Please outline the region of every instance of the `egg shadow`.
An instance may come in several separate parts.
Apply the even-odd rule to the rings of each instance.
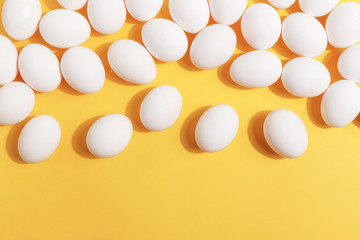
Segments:
[[[322,63],[326,66],[330,73],[331,77],[331,81],[334,82],[338,80],[342,80],[343,78],[339,72],[337,66],[338,60],[344,49],[337,49],[329,45],[327,49],[330,50],[324,57],[322,61]]]
[[[48,8],[51,10],[62,8],[62,6],[57,2],[59,1],[53,0],[42,0],[41,2]]]
[[[353,123],[355,126],[360,127],[360,115],[359,115],[354,119]]]
[[[272,85],[268,87],[270,91],[271,91],[278,96],[283,98],[292,99],[299,99],[299,97],[293,95],[286,90],[282,83],[281,78],[280,78]]]
[[[330,128],[325,122],[322,117],[321,112],[321,103],[323,95],[321,95],[316,97],[310,98],[307,99],[306,107],[307,109],[308,115],[312,123],[316,125],[318,127],[323,128],[325,129]]]
[[[186,34],[188,41],[188,48],[186,54],[179,60],[177,62],[180,67],[188,71],[197,72],[202,71],[202,70],[198,68],[192,63],[190,55],[190,49],[193,41],[196,36],[196,34],[192,34],[186,33]]]

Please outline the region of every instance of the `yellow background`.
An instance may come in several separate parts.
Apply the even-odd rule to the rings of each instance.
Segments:
[[[327,128],[321,118],[319,109],[321,97],[310,99],[293,97],[284,91],[280,83],[265,89],[245,89],[236,85],[230,80],[228,72],[231,61],[217,70],[199,71],[191,65],[188,53],[183,60],[173,63],[158,63],[158,77],[152,84],[141,86],[128,84],[111,73],[106,58],[107,49],[114,40],[128,38],[140,41],[140,33],[143,23],[137,22],[128,16],[125,26],[116,34],[105,36],[93,32],[92,36],[84,45],[96,51],[103,61],[107,71],[107,81],[102,91],[92,95],[82,95],[75,92],[64,81],[55,92],[37,94],[35,109],[27,120],[39,114],[49,114],[58,119],[62,128],[62,139],[59,147],[51,158],[40,164],[23,164],[17,152],[17,138],[26,121],[13,126],[0,126],[0,240],[111,240],[115,239],[138,240],[335,240],[360,240],[360,119],[341,129]],[[262,135],[262,124],[267,113],[278,108],[287,108],[297,113],[306,124],[309,135],[309,147],[304,156],[294,160],[278,158],[267,146]],[[237,137],[229,147],[218,153],[201,153],[194,143],[194,128],[197,120],[206,107],[222,103],[231,104],[237,111],[240,118],[240,125]],[[132,119],[135,129],[132,141],[124,152],[112,159],[94,159],[87,151],[84,140],[89,127],[98,117],[111,113],[124,113]],[[183,96],[183,110],[179,119],[174,126],[164,132],[148,132],[140,124],[138,114],[139,106],[144,96],[151,88],[168,83],[178,88]],[[332,81],[342,79],[336,68],[337,58],[342,51],[330,47],[320,58],[331,71]],[[239,21],[233,27],[239,38],[238,48],[232,60],[240,54],[251,49],[240,35]],[[281,41],[272,50],[280,55],[285,62],[294,56]],[[60,7],[55,0],[42,0],[43,13]],[[16,42],[19,51],[29,42],[38,42],[46,45],[38,33],[28,41]],[[287,10],[278,10],[282,17],[300,10],[297,4]],[[170,18],[166,3],[158,17]],[[64,51],[52,48],[60,59]],[[266,0],[250,0],[248,5]],[[1,25],[0,33],[7,36]],[[81,13],[86,15],[86,10],[82,8]],[[323,24],[326,18],[319,18]]]

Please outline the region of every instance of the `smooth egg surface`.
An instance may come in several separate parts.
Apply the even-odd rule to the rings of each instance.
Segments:
[[[13,81],[15,79],[18,72],[18,53],[16,48],[14,44],[6,37],[0,34],[0,85],[3,85]]]
[[[339,2],[341,0],[299,0],[299,5],[302,11],[311,15],[315,17],[320,17],[325,15],[332,11],[336,6]]]
[[[273,6],[278,9],[284,9],[288,8],[294,4],[296,0],[268,0],[269,3]]]
[[[84,7],[87,2],[87,0],[57,0],[60,5],[64,8],[71,10],[78,10]]]
[[[238,21],[240,19],[244,12],[246,8],[248,1],[249,0],[209,0],[209,5],[211,13],[212,18],[218,23],[227,25],[231,25]]]
[[[337,63],[338,69],[341,75],[346,79],[352,80],[358,83],[360,83],[360,44],[357,44],[343,51],[339,58]]]
[[[156,16],[160,10],[163,4],[164,0],[125,0],[126,6],[129,13],[133,18],[139,21],[144,22],[148,21]]]

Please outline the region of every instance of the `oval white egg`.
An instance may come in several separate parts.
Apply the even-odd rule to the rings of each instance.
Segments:
[[[16,48],[14,44],[6,37],[0,34],[0,85],[3,85],[13,81],[15,79],[18,72],[18,67],[17,63],[18,59],[18,53]]]
[[[61,81],[62,76],[61,76],[59,60],[56,56],[51,50],[44,46],[40,44],[29,44],[23,48],[19,55],[18,65],[20,74],[23,79],[30,87],[39,92],[49,92],[55,90],[59,85]]]
[[[329,43],[336,48],[344,48],[349,47],[357,43],[360,39],[360,4],[355,2],[344,2],[336,7],[329,15],[327,18],[325,27],[327,34]]]
[[[240,19],[244,12],[246,8],[248,1],[249,0],[209,0],[209,5],[212,18],[218,23],[227,25],[231,25],[238,21]]]
[[[227,147],[234,139],[237,133],[239,125],[239,119],[237,113],[234,108],[228,105],[224,104],[220,104],[214,106],[210,108],[202,114],[196,126],[195,133],[195,138],[198,145],[200,149],[206,152],[217,152]]]
[[[19,153],[21,157],[25,162],[30,163],[38,163],[43,161],[49,158],[56,150],[60,142],[61,134],[61,129],[59,124],[57,120],[51,116],[47,115],[40,115],[33,118],[25,125],[20,134],[18,142],[18,147]]]
[[[88,48],[81,46],[76,46],[78,47],[73,47],[67,50],[62,57],[60,65],[63,76],[67,83],[73,88],[79,92],[87,94],[95,93],[101,90],[104,84],[105,80],[105,70],[102,61],[94,51]]]
[[[308,144],[308,136],[306,127],[301,119],[298,115],[291,111],[286,109],[277,109],[268,114],[265,120],[264,125],[264,135],[267,142],[272,149],[280,155],[284,157],[291,158],[297,158],[304,154],[307,148]]]
[[[269,3],[274,7],[278,9],[285,9],[290,7],[294,4],[296,0],[268,0]]]
[[[78,13],[74,11],[65,9],[57,9],[49,12],[41,19],[39,28],[41,35],[46,42],[51,45],[58,48],[68,48],[80,45],[86,41],[90,37],[91,29],[89,24],[85,17]]]
[[[133,131],[133,127],[131,122],[128,117],[120,114],[111,114],[100,118],[91,126],[87,134],[86,140],[89,151],[95,156],[101,158],[108,158],[113,157],[121,153],[128,145],[132,137]]]
[[[230,75],[233,81],[237,83],[242,86],[250,88],[261,88],[269,86],[276,82],[280,78],[282,71],[282,63],[278,56],[273,53],[263,50],[256,50],[254,51],[248,52],[238,57],[232,64],[230,68]]]
[[[94,29],[98,32],[102,34],[112,34],[117,32],[121,29],[125,22],[126,16],[126,10],[125,5],[123,0],[88,0],[87,11],[89,20]]]
[[[8,35],[14,39],[19,41],[27,39],[34,35],[38,28],[38,25],[42,15],[42,8],[39,0],[6,0],[2,8],[2,22],[6,32],[8,33]]]
[[[135,41],[127,39],[123,39],[115,42],[109,47],[108,54],[108,59],[111,69],[122,79],[131,83],[138,84],[147,84],[152,82],[155,80],[157,73],[157,69],[154,60],[150,54],[142,45]]]
[[[242,17],[241,22],[241,30],[245,40],[252,47],[256,49],[264,50],[272,47],[278,40],[280,36],[281,30],[281,20],[279,15],[274,8],[267,4],[262,3],[258,3],[250,6],[245,12]]]
[[[311,58],[303,57],[298,57],[300,58],[295,58],[286,63],[283,69],[282,78],[281,76],[282,83],[285,89],[292,94],[298,97],[314,97],[322,94],[330,86],[331,77],[329,72],[325,65],[317,60]]]
[[[326,50],[327,44],[327,38],[326,33],[323,27],[319,21],[311,15],[303,13],[293,13],[286,17],[283,22],[282,29],[282,38],[285,44],[291,51],[300,56],[309,57],[316,57],[321,55]]]
[[[349,80],[341,80],[332,84],[328,89],[323,96],[321,104],[321,113],[323,118],[327,125],[338,128],[343,127],[349,124],[356,118],[359,113],[360,109],[360,89],[353,81]]]
[[[160,11],[163,4],[164,0],[125,0],[126,7],[130,15],[135,19],[139,21],[144,22],[148,21],[156,16],[159,12]]]
[[[35,104],[35,95],[32,89],[24,83],[15,81],[9,83],[5,85],[0,88],[0,125],[12,125],[18,123],[22,121],[29,116],[33,109]]]
[[[150,91],[145,97],[142,102],[140,109],[140,119],[146,129],[153,131],[161,131],[167,129],[173,125],[177,120],[181,112],[182,106],[182,97],[179,91],[175,87],[167,85],[163,85],[155,88]]]
[[[332,11],[336,6],[339,2],[339,0],[299,0],[299,4],[300,8],[303,12],[307,13],[315,17],[320,17],[325,15]]]
[[[337,63],[338,69],[341,75],[346,79],[352,80],[358,83],[360,83],[360,44],[357,44],[345,50],[340,56]]]
[[[87,2],[87,0],[57,0],[60,5],[64,8],[71,10],[78,10],[84,7]]]
[[[215,24],[209,26],[200,31],[193,41],[190,50],[190,57],[192,62],[197,68],[204,69],[210,69],[218,67],[226,63],[230,59],[234,52],[236,48],[237,40],[235,32],[229,26],[222,24]]]

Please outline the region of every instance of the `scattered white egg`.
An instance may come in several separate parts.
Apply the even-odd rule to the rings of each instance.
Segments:
[[[279,15],[274,8],[267,4],[261,3],[250,5],[247,9],[243,15],[241,21],[241,30],[245,40],[252,47],[256,49],[264,50],[272,47],[278,40],[280,36],[281,32],[281,20]]]
[[[320,17],[325,15],[332,11],[336,6],[339,2],[341,0],[299,0],[299,4],[300,8],[303,12],[307,13],[315,17]]]
[[[308,144],[308,136],[306,127],[301,119],[298,115],[291,111],[286,109],[277,109],[268,114],[265,120],[264,125],[264,135],[267,142],[272,149],[280,155],[284,157],[291,158],[297,158],[304,154],[307,148]]]
[[[263,50],[256,50],[254,51],[248,52],[238,57],[232,64],[230,68],[230,75],[233,81],[237,83],[242,86],[250,88],[261,88],[269,86],[276,82],[280,78],[282,71],[282,63],[278,56],[271,52]]]
[[[144,22],[148,21],[153,18],[158,14],[162,7],[164,0],[125,0],[125,3],[128,11],[131,16],[135,19],[139,21]]]
[[[0,125],[12,125],[18,123],[22,121],[29,116],[33,109],[35,104],[35,95],[32,89],[24,83],[15,81],[9,83],[5,85],[0,88]]]
[[[360,83],[360,44],[357,44],[345,50],[340,56],[337,63],[338,69],[341,75],[346,79],[352,80],[358,83]]]
[[[95,156],[101,158],[110,158],[115,156],[121,153],[128,145],[132,137],[133,131],[133,127],[131,122],[128,117],[120,114],[111,114],[100,118],[91,126],[88,132],[86,140],[89,151]]]
[[[209,6],[207,0],[169,0],[169,9],[172,19],[185,31],[191,33],[196,33],[203,29],[203,28],[207,26],[210,17]]]
[[[13,81],[15,79],[18,72],[17,62],[18,60],[18,53],[16,48],[14,44],[6,37],[0,34],[0,85],[3,85]]]
[[[41,35],[46,42],[51,45],[58,48],[68,48],[80,45],[86,41],[89,37],[91,32],[90,26],[86,18],[77,12],[71,10],[63,9],[57,9],[49,12],[41,19],[39,28]]]
[[[73,88],[79,92],[87,94],[95,93],[101,90],[104,84],[105,80],[105,70],[102,61],[94,51],[88,48],[81,46],[76,46],[78,47],[73,47],[67,50],[62,57],[61,62],[61,70],[64,78],[69,85]]]
[[[56,56],[51,50],[44,46],[40,44],[29,44],[23,48],[19,55],[18,64],[20,73],[23,79],[30,87],[39,92],[49,92],[55,90],[59,85],[61,81],[62,76],[61,76],[59,60]]]
[[[240,19],[244,12],[246,8],[248,1],[249,0],[209,0],[209,5],[212,18],[218,23],[222,24],[231,25],[235,23]]]
[[[146,129],[153,131],[161,131],[167,129],[173,125],[177,120],[181,112],[182,106],[182,97],[179,91],[175,87],[167,85],[163,85],[155,88],[150,91],[144,98],[140,108],[140,119]]]
[[[322,99],[321,106],[321,113],[323,118],[327,125],[338,128],[343,127],[347,125],[353,121],[358,115],[360,110],[360,89],[353,81],[349,80],[341,80],[332,84],[325,93]]]
[[[59,124],[57,120],[51,116],[47,115],[40,115],[33,118],[25,125],[20,134],[18,142],[18,147],[19,153],[21,157],[25,162],[30,163],[38,163],[43,161],[49,158],[56,150],[60,142],[61,136],[61,129]]]
[[[214,24],[205,28],[200,32],[198,34],[193,41],[190,50],[190,57],[192,62],[197,68],[202,69],[210,69],[218,67],[226,63],[230,59],[234,52],[236,48],[237,40],[236,35],[232,28],[226,25],[222,24]]]
[[[323,94],[329,86],[331,81],[331,77],[329,72],[325,65],[317,60],[312,58],[304,57],[299,57],[293,59],[286,63],[283,69],[282,78],[281,76],[282,83],[286,90],[292,94],[298,97],[313,97]]]
[[[309,57],[315,57],[319,56],[326,50],[327,44],[327,38],[326,33],[321,23],[317,19],[310,15],[305,13],[298,13],[300,12],[288,15],[283,22],[282,29],[282,38],[284,42],[289,49],[296,54],[300,56]]]
[[[278,9],[285,9],[290,7],[294,4],[296,0],[268,0],[269,3],[273,6]]]
[[[78,10],[84,7],[87,2],[87,0],[57,0],[60,5],[64,8],[71,10]]]
[[[147,84],[152,82],[155,80],[157,73],[157,69],[154,60],[150,54],[142,45],[135,41],[127,39],[123,39],[115,42],[109,47],[108,54],[108,59],[111,69],[122,79],[131,83],[138,84]]]

